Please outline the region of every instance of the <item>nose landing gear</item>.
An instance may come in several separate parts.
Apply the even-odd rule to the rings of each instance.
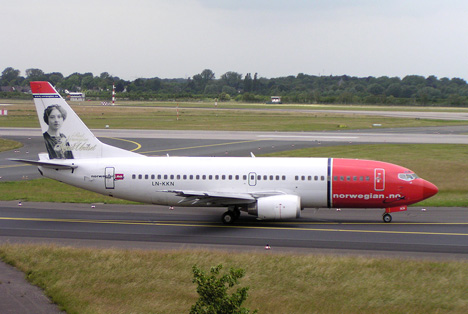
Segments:
[[[392,216],[388,213],[384,213],[383,216],[383,221],[386,223],[390,223],[392,220]]]
[[[404,206],[400,206],[396,207],[385,208],[385,211],[383,215],[383,221],[386,223],[390,223],[392,220],[392,215],[391,217],[390,213],[398,212],[407,211],[407,207],[405,204]]]

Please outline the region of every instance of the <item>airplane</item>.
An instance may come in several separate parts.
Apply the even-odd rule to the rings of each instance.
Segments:
[[[299,218],[305,208],[383,208],[383,222],[388,223],[392,221],[391,213],[406,211],[408,206],[435,195],[439,191],[435,185],[419,177],[412,171],[404,167],[382,161],[335,158],[300,158],[246,157],[149,157],[100,142],[49,82],[35,81],[30,84],[47,151],[39,154],[39,160],[13,159],[16,161],[36,165],[41,175],[78,187],[113,197],[145,203],[170,206],[215,207],[228,208],[221,216],[223,224],[233,224],[243,211],[262,220],[281,220]]]

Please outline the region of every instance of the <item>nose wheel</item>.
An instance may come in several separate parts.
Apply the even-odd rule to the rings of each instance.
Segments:
[[[392,216],[388,213],[384,213],[383,216],[383,221],[386,223],[390,223],[392,220]]]

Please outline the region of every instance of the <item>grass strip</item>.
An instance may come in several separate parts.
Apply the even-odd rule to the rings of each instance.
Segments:
[[[16,149],[21,147],[24,145],[21,143],[16,141],[4,139],[0,138],[0,152],[5,151]]]
[[[0,258],[25,272],[29,281],[42,288],[49,297],[68,313],[187,313],[197,299],[196,286],[192,282],[191,267],[195,264],[205,270],[222,263],[225,269],[232,267],[246,269],[246,275],[240,282],[241,286],[250,286],[249,294],[245,307],[258,310],[262,313],[466,313],[468,309],[468,263],[460,261],[421,261],[385,258],[345,257],[314,255],[275,254],[271,251],[240,253],[195,250],[157,251],[75,248],[50,245],[13,245],[5,244],[0,246]]]
[[[361,129],[370,129],[375,124],[379,124],[383,127],[415,127],[453,125],[466,125],[467,121],[444,121],[420,119],[381,117],[356,114],[339,114],[328,112],[315,113],[286,111],[258,110],[246,106],[244,110],[234,109],[193,108],[189,106],[178,108],[178,116],[175,103],[173,107],[131,106],[103,106],[73,105],[73,108],[89,128],[105,128],[107,124],[111,129],[150,129],[173,130],[219,130],[242,131],[311,131]],[[1,118],[1,125],[7,127],[32,127],[37,128],[39,124],[35,109],[31,103],[21,105],[12,105],[9,109],[9,115]]]

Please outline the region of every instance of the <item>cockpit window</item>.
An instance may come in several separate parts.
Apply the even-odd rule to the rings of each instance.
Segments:
[[[411,181],[416,179],[419,178],[415,173],[400,173],[399,175],[398,173],[398,178],[405,181]]]

